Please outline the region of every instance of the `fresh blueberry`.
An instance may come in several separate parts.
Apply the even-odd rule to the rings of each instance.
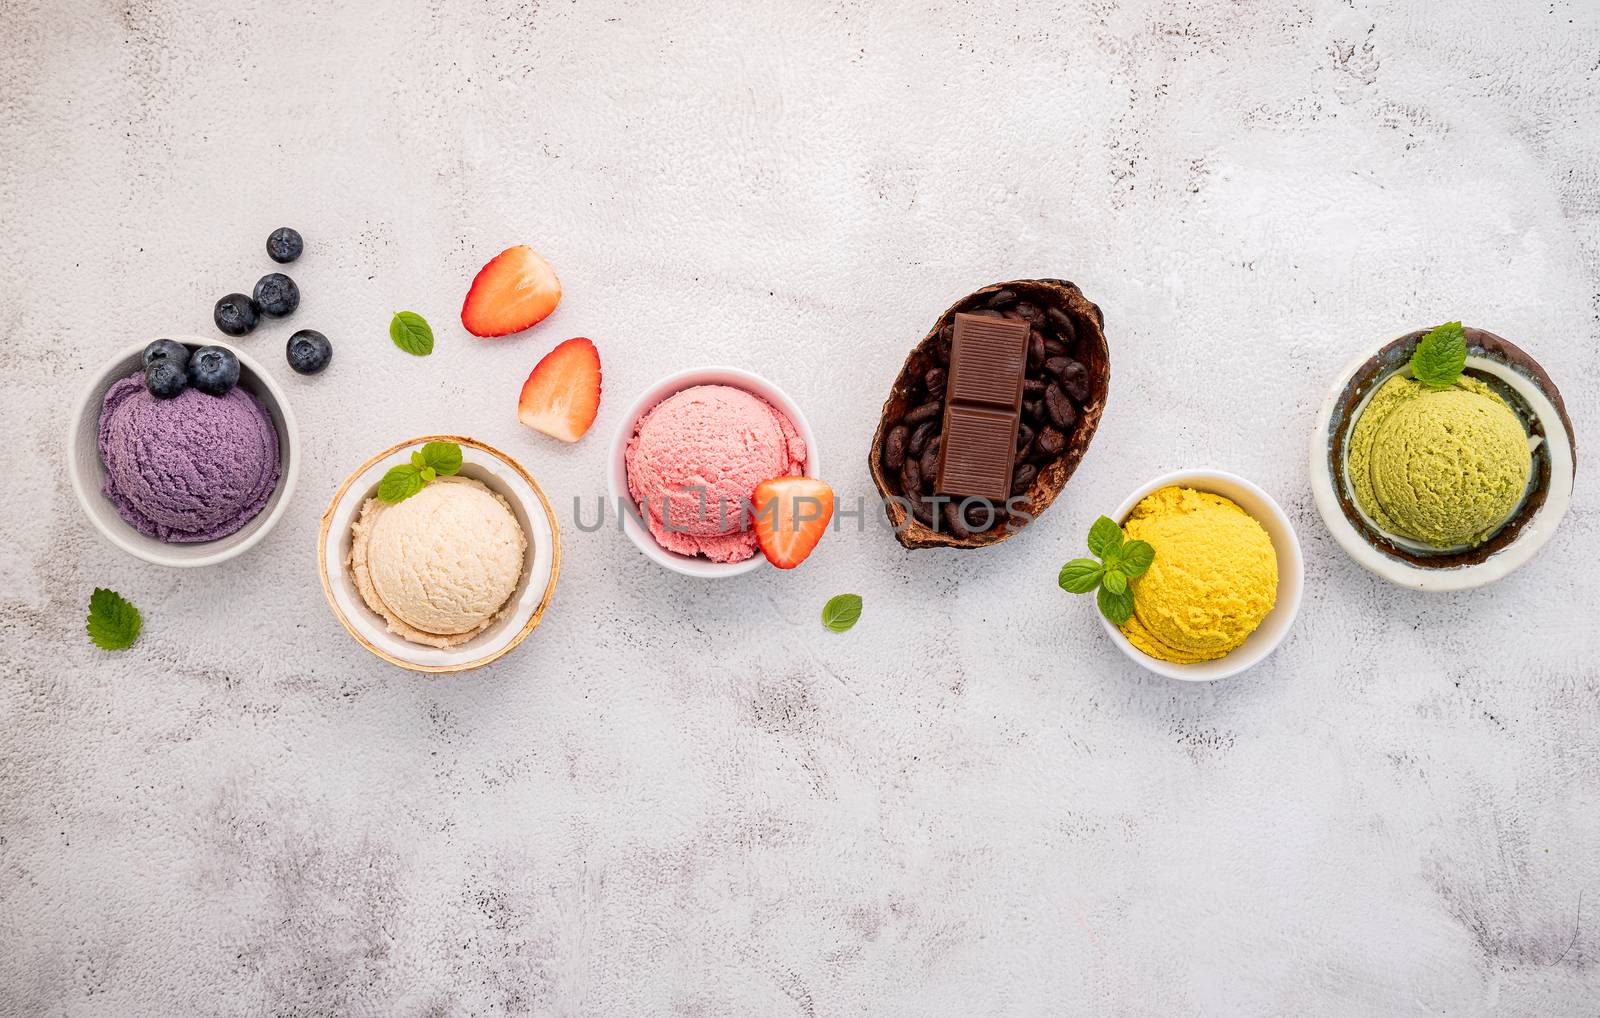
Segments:
[[[267,239],[266,248],[270,258],[277,263],[289,263],[295,261],[303,251],[303,239],[297,231],[288,227],[282,227],[273,231]]]
[[[173,360],[165,358],[156,358],[147,364],[145,370],[145,386],[150,395],[157,399],[170,399],[179,395],[188,384],[184,366]]]
[[[256,284],[253,293],[254,301],[263,313],[271,317],[283,317],[294,311],[299,304],[300,298],[298,287],[290,277],[282,273],[275,273],[264,275]]]
[[[147,369],[153,361],[166,360],[176,365],[180,373],[185,371],[190,354],[187,346],[174,340],[162,338],[152,342],[143,350],[143,364]]]
[[[240,374],[240,363],[233,351],[217,346],[206,346],[198,349],[191,356],[188,367],[188,381],[191,386],[206,394],[219,397],[225,395],[238,381]]]
[[[326,368],[331,359],[332,351],[331,345],[325,335],[316,330],[304,329],[296,332],[289,338],[286,349],[287,360],[292,369],[298,373],[308,375],[319,373]]]
[[[243,336],[254,330],[259,320],[260,309],[252,298],[241,293],[231,293],[218,300],[214,310],[214,320],[217,328],[227,336]]]

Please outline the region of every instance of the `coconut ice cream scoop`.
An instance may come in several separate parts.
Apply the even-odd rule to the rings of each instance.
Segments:
[[[413,496],[394,504],[368,498],[353,529],[349,565],[363,600],[388,623],[389,630],[414,643],[446,648],[466,642],[501,616],[518,583],[528,541],[506,501],[479,481],[458,476],[438,477]]]

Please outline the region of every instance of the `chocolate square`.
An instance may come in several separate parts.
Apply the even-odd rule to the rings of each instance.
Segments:
[[[1009,498],[1022,400],[1030,327],[1027,321],[957,313],[954,322],[943,431],[935,490],[942,495],[986,498],[1001,505]]]

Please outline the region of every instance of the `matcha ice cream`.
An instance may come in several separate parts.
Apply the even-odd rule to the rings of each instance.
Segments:
[[[1397,374],[1388,379],[1375,393],[1357,421],[1350,440],[1346,469],[1359,507],[1376,525],[1392,534],[1438,548],[1477,545],[1493,534],[1514,512],[1525,494],[1532,467],[1528,436],[1513,410],[1483,382],[1462,374],[1450,388],[1433,389],[1411,377]]]
[[[1150,569],[1131,583],[1135,611],[1121,630],[1133,645],[1153,658],[1176,663],[1192,663],[1220,658],[1240,646],[1275,606],[1278,583],[1277,557],[1270,537],[1259,523],[1234,502],[1216,494],[1171,485],[1151,493],[1136,505],[1123,525],[1127,539],[1147,541],[1156,550]]]

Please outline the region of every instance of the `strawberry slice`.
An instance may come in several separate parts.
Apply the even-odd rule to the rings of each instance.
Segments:
[[[518,419],[522,424],[566,442],[575,442],[585,434],[596,418],[600,401],[602,375],[598,351],[590,339],[579,337],[562,342],[540,360],[526,380],[518,399]]]
[[[762,481],[756,488],[752,501],[758,543],[769,562],[781,569],[792,569],[807,558],[826,531],[834,509],[834,497],[831,487],[822,480],[811,477],[787,476]]]
[[[507,249],[488,262],[475,277],[462,307],[461,320],[468,332],[480,337],[496,337],[524,330],[541,321],[553,311],[562,296],[561,285],[549,263],[525,244]]]

